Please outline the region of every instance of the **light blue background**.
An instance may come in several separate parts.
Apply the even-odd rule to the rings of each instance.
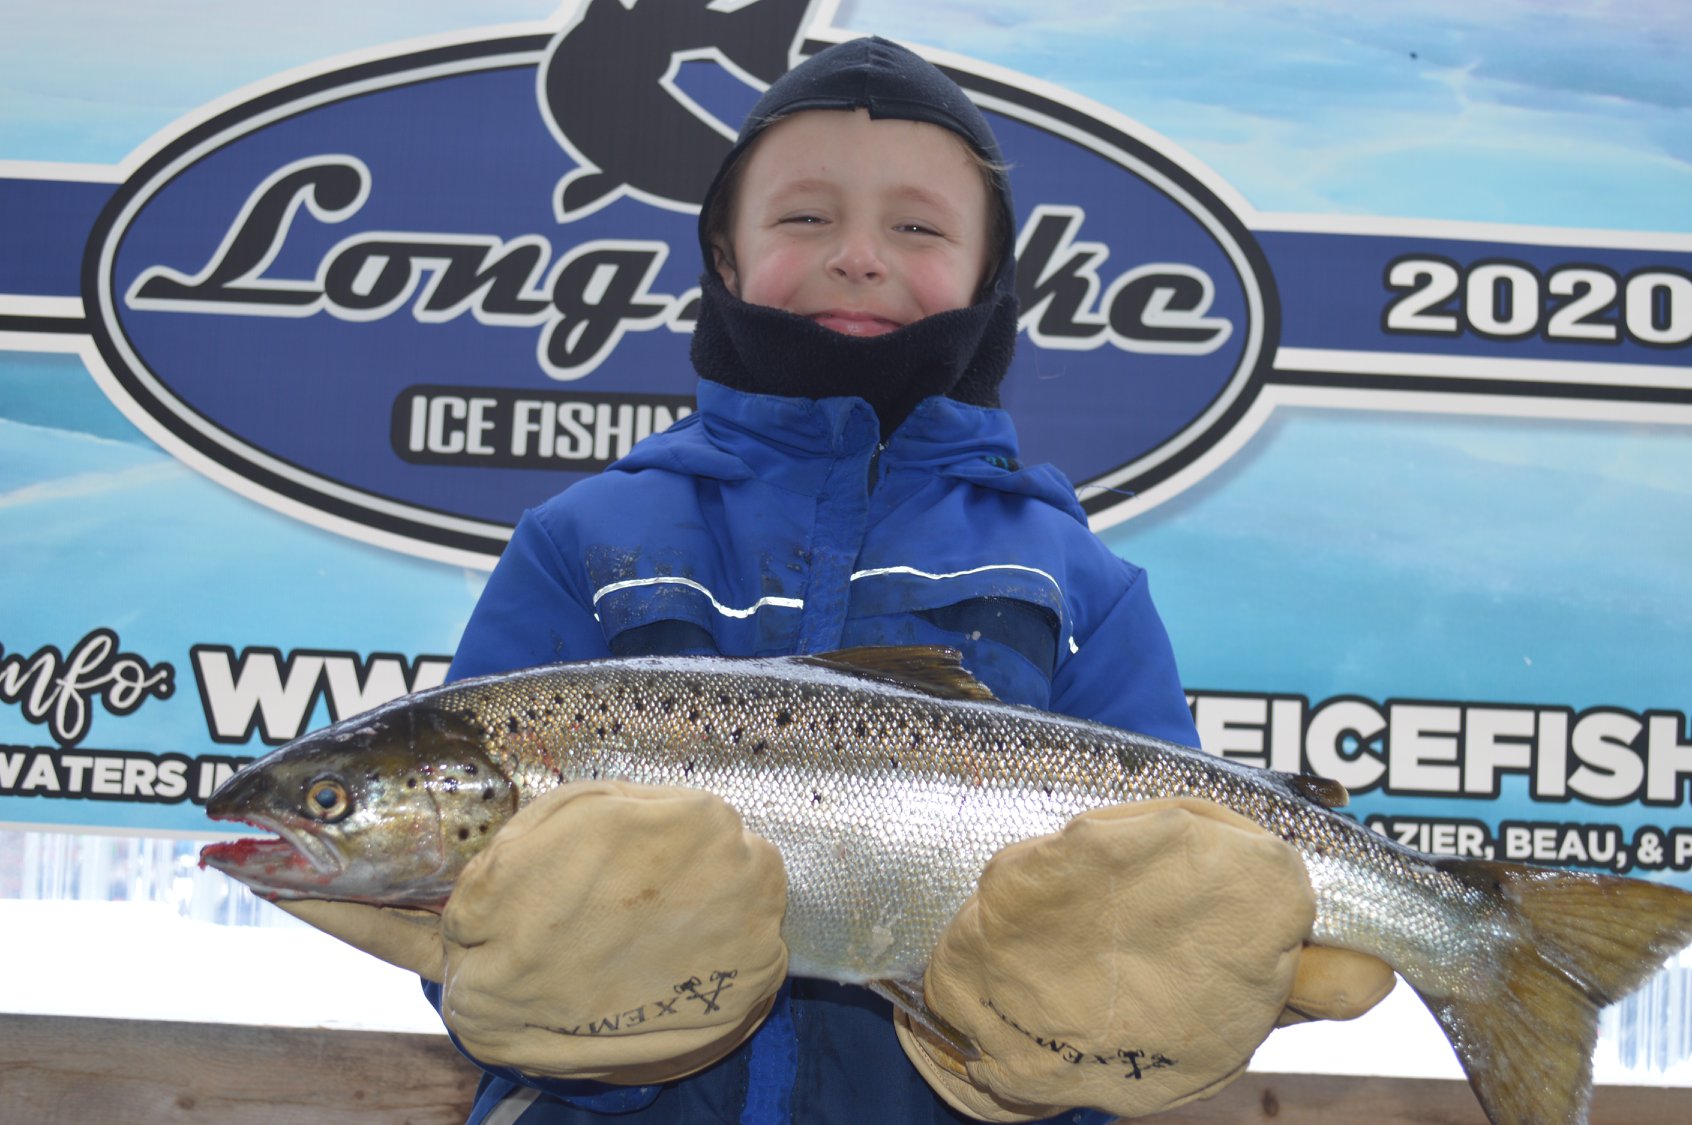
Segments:
[[[1692,429],[1682,426],[1283,409],[1219,473],[1105,536],[1115,549],[1147,567],[1192,689],[1484,701],[1687,711],[1692,662]],[[838,25],[928,43],[1072,90],[1152,128],[1196,155],[1259,211],[1686,232],[1692,191],[1692,14],[1675,0],[1613,4],[1421,0],[1394,4],[1137,3],[862,0],[842,6]],[[97,625],[117,629],[126,650],[177,665],[178,695],[120,720],[98,713],[85,746],[212,753],[187,655],[192,643],[449,654],[481,584],[480,573],[407,557],[311,528],[211,483],[149,443],[99,392],[75,356],[0,352],[0,644],[10,653],[71,644]],[[553,15],[549,3],[148,3],[6,0],[0,13],[0,159],[113,164],[180,116],[262,78],[343,52],[421,35]],[[0,819],[54,824],[86,817],[78,802],[0,799]],[[194,815],[109,806],[135,827],[183,827]],[[0,706],[0,741],[41,745],[46,734]],[[1558,814],[1610,822],[1614,812],[1575,805]]]

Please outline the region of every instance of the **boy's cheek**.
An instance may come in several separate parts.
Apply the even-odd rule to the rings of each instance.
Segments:
[[[974,303],[979,284],[973,273],[964,273],[953,269],[933,268],[913,273],[909,279],[910,289],[925,316],[967,307]]]
[[[800,287],[800,279],[793,265],[780,259],[762,259],[753,264],[742,263],[742,269],[737,278],[738,285],[730,285],[730,290],[740,299],[750,304],[796,311],[792,306]]]

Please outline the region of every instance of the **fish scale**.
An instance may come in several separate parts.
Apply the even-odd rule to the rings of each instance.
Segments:
[[[440,909],[462,867],[521,805],[570,780],[617,779],[716,792],[783,855],[789,885],[783,931],[793,973],[877,986],[919,980],[935,942],[970,894],[989,858],[1010,843],[1055,832],[1086,809],[1157,798],[1194,797],[1232,809],[1289,843],[1302,859],[1317,905],[1309,941],[1366,952],[1391,964],[1423,998],[1452,1042],[1486,1113],[1498,1125],[1586,1121],[1598,1010],[1639,985],[1665,958],[1692,941],[1692,894],[1641,880],[1417,853],[1333,811],[1346,797],[1336,783],[1263,770],[1107,726],[994,701],[947,649],[887,648],[781,658],[645,657],[564,664],[457,683],[410,695],[282,747],[237,773],[208,802],[208,814],[275,829],[281,840],[208,846],[202,859],[272,897],[316,897]]]

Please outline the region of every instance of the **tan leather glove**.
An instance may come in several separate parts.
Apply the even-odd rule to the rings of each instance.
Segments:
[[[787,895],[783,864],[773,844],[746,831],[738,815],[721,799],[702,791],[614,782],[583,782],[555,789],[522,809],[466,868],[442,914],[305,900],[278,904],[313,925],[380,957],[443,984],[442,1017],[474,1059],[539,1077],[584,1078],[630,1085],[670,1080],[701,1069],[740,1045],[767,1015],[786,972],[787,954],[779,933]]]
[[[1301,862],[1294,849],[1241,816],[1208,802],[1180,799],[1129,804],[1088,811],[1054,835],[1012,844],[992,859],[972,896],[942,935],[925,976],[925,996],[930,1009],[973,1042],[981,1058],[968,1062],[899,1013],[897,1031],[908,1056],[943,1099],[962,1112],[993,1122],[1023,1122],[1085,1105],[1128,1117],[1154,1114],[1215,1093],[1243,1072],[1256,1048],[1289,1010],[1330,1019],[1355,1017],[1383,997],[1395,981],[1391,969],[1371,956],[1305,946],[1315,902]]]

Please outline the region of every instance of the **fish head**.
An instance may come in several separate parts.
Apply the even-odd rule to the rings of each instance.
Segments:
[[[244,838],[203,848],[200,862],[245,883],[266,898],[312,898],[441,909],[463,867],[514,813],[519,803],[517,788],[484,749],[484,733],[468,714],[402,700],[302,737],[247,765],[224,782],[210,797],[206,810],[211,819],[242,822],[276,834],[272,839]]]

